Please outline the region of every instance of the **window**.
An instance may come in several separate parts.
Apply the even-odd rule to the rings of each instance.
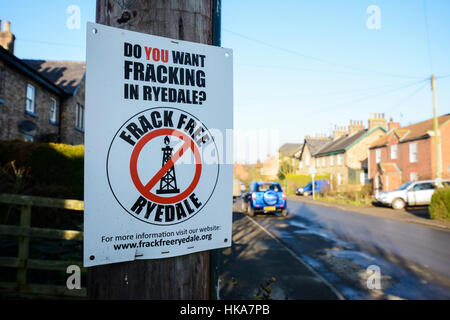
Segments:
[[[330,157],[330,166],[334,166],[334,157],[332,154]]]
[[[337,174],[337,183],[338,185],[342,185],[343,179],[343,177],[341,173]]]
[[[410,143],[409,148],[409,153],[410,163],[413,163],[418,162],[418,147],[417,143]]]
[[[397,144],[395,145],[391,145],[390,151],[391,155],[391,159],[397,159],[398,157],[398,146]]]
[[[419,176],[417,172],[411,172],[410,175],[410,181],[417,181],[419,180]]]
[[[80,104],[77,103],[76,108],[76,121],[75,125],[77,129],[84,130],[84,107]]]
[[[365,185],[368,180],[368,174],[364,172],[361,172],[360,175],[360,185]]]
[[[26,111],[30,113],[35,113],[35,87],[29,84],[27,85],[26,98]]]
[[[376,149],[376,156],[375,154],[376,163],[380,163],[381,161],[381,152],[382,150],[380,149]]]
[[[262,184],[258,184],[256,187],[256,191],[259,192],[265,192],[270,190],[273,191],[277,192],[281,192],[281,188],[279,184],[277,183],[264,183]]]
[[[34,137],[30,135],[24,134],[24,141],[27,142],[32,142],[34,141]]]
[[[418,183],[420,184],[416,184],[413,188],[413,191],[430,190],[432,190],[436,188],[432,183]]]
[[[320,165],[320,161],[318,157],[316,160],[316,167],[318,168]]]
[[[305,159],[305,165],[308,166],[310,165],[310,157],[308,154]]]
[[[50,101],[50,122],[54,124],[57,123],[57,104],[55,99],[51,98]]]
[[[299,163],[299,168],[302,169],[303,169],[303,162],[301,159]]]
[[[343,161],[343,156],[342,154],[338,154],[337,157],[337,163],[338,165],[342,165]]]
[[[322,160],[322,166],[325,167],[326,165],[326,157],[323,157]]]

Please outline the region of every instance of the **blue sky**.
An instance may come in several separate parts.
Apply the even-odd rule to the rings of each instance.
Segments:
[[[330,134],[334,125],[348,125],[349,120],[363,120],[366,124],[370,113],[383,113],[404,125],[427,119],[432,117],[432,99],[429,81],[423,81],[433,73],[438,77],[450,75],[450,1],[444,0],[310,0],[306,1],[292,0],[224,0],[222,7],[222,46],[234,49],[234,100],[235,128],[263,130],[269,129],[278,130],[279,143],[272,143],[257,155],[236,154],[234,159],[242,161],[255,161],[257,157],[263,158],[266,153],[274,153],[280,142],[301,142],[305,136],[319,133]],[[0,19],[12,21],[12,32],[17,36],[15,54],[21,58],[64,60],[85,60],[85,23],[95,20],[95,0],[63,0],[18,0],[13,2],[3,0],[0,4]],[[450,76],[437,79],[438,114],[450,113]],[[67,8],[72,4],[80,6],[81,28],[69,30],[66,25],[68,17]],[[365,10],[375,4],[380,10],[380,29],[369,29],[365,23],[372,15]]]

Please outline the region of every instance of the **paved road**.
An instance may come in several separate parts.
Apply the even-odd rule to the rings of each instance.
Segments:
[[[288,201],[289,215],[285,218],[274,215],[268,216],[259,215],[252,219],[265,228],[300,258],[317,271],[348,299],[394,298],[415,299],[450,299],[450,232],[430,227],[380,218],[299,201]],[[380,290],[371,290],[367,288],[367,280],[371,273],[367,272],[367,266],[378,266],[382,276]]]

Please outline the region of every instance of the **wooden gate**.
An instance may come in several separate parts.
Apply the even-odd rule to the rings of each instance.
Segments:
[[[78,211],[84,211],[84,202],[77,200],[58,199],[30,196],[7,194],[0,194],[0,203],[20,206],[20,225],[0,225],[0,235],[16,236],[18,240],[18,253],[17,257],[10,257],[0,256],[0,267],[17,268],[16,282],[0,282],[0,295],[9,295],[17,297],[62,298],[62,297],[73,298],[86,298],[86,288],[69,290],[66,286],[35,284],[27,283],[27,270],[32,269],[39,270],[66,271],[69,265],[75,265],[82,266],[82,261],[39,260],[29,258],[29,252],[30,238],[37,237],[35,238],[70,240],[83,241],[83,232],[79,231],[42,228],[31,227],[31,221],[32,207],[40,207],[55,208]],[[81,266],[81,271],[85,271]]]

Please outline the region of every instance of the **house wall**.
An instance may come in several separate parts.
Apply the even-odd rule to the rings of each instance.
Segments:
[[[376,163],[376,149],[381,149],[381,162],[392,162],[397,164],[401,171],[401,182],[396,183],[401,184],[411,180],[411,173],[417,174],[419,180],[432,179],[436,176],[436,155],[434,143],[434,137],[432,137],[399,143],[398,139],[395,134],[388,140],[387,146],[371,149],[370,152],[369,179],[375,178],[377,174],[381,174]],[[441,143],[442,165],[442,174],[443,178],[450,178],[450,121],[441,125]],[[418,150],[418,162],[410,162],[410,145],[417,142]],[[391,146],[398,143],[398,159],[391,159]],[[392,188],[393,190],[393,183],[388,183]]]
[[[59,103],[59,97],[42,85],[18,71],[6,63],[0,61],[1,78],[0,97],[4,102],[0,106],[0,139],[20,139],[25,136],[18,127],[19,123],[25,120],[29,120],[35,123],[37,126],[36,130],[32,134],[36,140],[45,135],[58,135],[58,125],[50,123],[50,98],[54,98]],[[26,98],[27,84],[33,85],[35,89],[35,115],[26,114]]]
[[[349,148],[345,154],[345,165],[349,168],[358,170],[362,169],[362,163],[368,156],[368,151],[370,146],[376,141],[382,137],[386,135],[386,132],[380,128],[378,128],[369,133],[369,134],[355,144]]]
[[[80,130],[79,128],[76,128],[76,107],[77,103],[78,103],[85,107],[85,79],[84,77],[75,95],[70,97],[64,101],[63,106],[61,133],[61,138],[62,142],[69,144],[75,145],[80,144],[84,144],[84,130]]]
[[[296,169],[296,173],[299,174],[309,174],[309,171],[312,164],[313,166],[313,162],[314,160],[312,157],[307,144],[305,144],[304,147],[302,155],[297,164]],[[306,165],[306,158],[309,157],[309,165]],[[302,168],[300,167],[300,163],[304,163],[303,164]]]

